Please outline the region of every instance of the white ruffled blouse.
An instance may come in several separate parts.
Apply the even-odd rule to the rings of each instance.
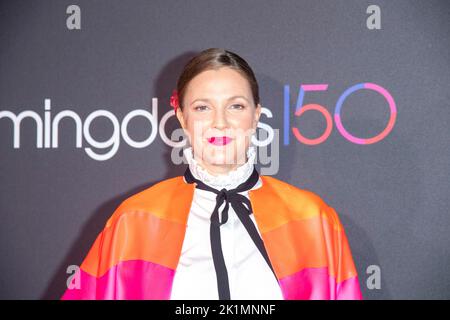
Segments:
[[[216,203],[216,194],[210,191],[195,188],[193,200],[187,222],[187,227],[180,258],[174,277],[170,300],[215,300],[219,299],[216,274],[213,262],[210,239],[210,218]],[[254,243],[232,207],[230,205],[228,221],[220,227],[222,249],[228,274],[231,299],[252,300],[283,300],[281,289],[273,273]],[[208,185],[218,190],[224,188],[228,190],[233,189],[248,179],[253,171],[256,151],[254,146],[250,146],[247,152],[248,159],[246,163],[224,175],[215,176],[206,171],[195,159],[193,155],[192,147],[184,149],[184,155],[188,163],[193,176]],[[256,189],[262,186],[261,177],[252,189]],[[248,198],[248,191],[240,193]],[[218,209],[220,215],[225,204]],[[256,224],[253,213],[250,218]]]

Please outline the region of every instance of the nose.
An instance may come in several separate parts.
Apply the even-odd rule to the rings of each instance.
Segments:
[[[223,129],[227,128],[228,124],[227,117],[224,111],[222,110],[216,110],[214,116],[213,123],[213,127],[217,129]]]

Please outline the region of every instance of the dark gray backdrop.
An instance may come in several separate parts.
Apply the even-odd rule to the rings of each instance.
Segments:
[[[291,105],[295,104],[300,84],[329,84],[327,92],[305,94],[305,103],[320,103],[333,115],[336,101],[345,90],[358,83],[371,82],[384,87],[395,98],[398,114],[394,128],[387,137],[375,144],[359,145],[346,141],[333,123],[333,131],[326,141],[313,147],[300,143],[291,135],[289,146],[280,145],[280,168],[275,177],[317,193],[338,212],[346,229],[359,274],[364,299],[385,299],[450,298],[449,161],[450,2],[446,1],[95,1],[2,1],[0,5],[0,111],[9,111],[16,115],[25,110],[34,111],[44,120],[44,99],[51,99],[52,116],[63,110],[72,110],[84,121],[91,112],[102,109],[111,112],[120,121],[134,109],[151,109],[152,98],[158,98],[158,122],[169,109],[169,97],[181,68],[191,56],[208,47],[222,47],[242,55],[253,68],[259,81],[263,106],[271,110],[273,118],[262,117],[262,121],[283,132],[283,87],[288,84],[291,89]],[[0,122],[0,298],[39,299],[58,299],[65,288],[67,265],[80,264],[108,217],[125,198],[163,179],[182,174],[185,166],[171,164],[169,148],[158,135],[150,146],[140,149],[131,147],[121,139],[117,153],[110,160],[98,161],[88,156],[83,148],[91,147],[83,137],[82,148],[76,148],[74,121],[64,120],[60,123],[58,148],[36,148],[36,123],[28,117],[21,122],[20,148],[13,148],[13,124],[4,116]],[[369,138],[381,132],[390,118],[386,99],[371,91],[357,91],[347,99],[341,113],[345,128],[355,136]],[[291,125],[298,127],[306,137],[317,137],[325,130],[324,118],[315,112],[309,112],[299,119],[291,115]],[[135,141],[146,139],[150,132],[149,121],[135,117],[127,128]],[[92,122],[91,133],[98,141],[110,139],[113,126],[104,117]],[[373,3],[381,8],[381,30],[368,30],[366,8]],[[68,30],[66,8],[74,3],[81,9],[81,30]],[[369,289],[366,285],[367,267],[377,265],[381,271],[381,289]],[[179,126],[172,117],[165,130],[168,134]],[[93,149],[102,154],[110,149]]]

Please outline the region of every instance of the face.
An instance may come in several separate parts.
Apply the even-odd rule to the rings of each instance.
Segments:
[[[251,90],[248,81],[237,71],[227,67],[223,67],[216,70],[206,70],[195,77],[188,83],[183,103],[183,111],[179,108],[177,112],[177,118],[188,137],[192,147],[195,159],[213,175],[223,174],[241,165],[247,161],[246,153],[251,141],[251,136],[255,132],[261,111],[260,103],[255,107]]]

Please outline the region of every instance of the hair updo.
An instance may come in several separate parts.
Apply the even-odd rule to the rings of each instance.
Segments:
[[[237,54],[221,48],[210,48],[201,52],[192,58],[185,66],[177,82],[178,101],[180,109],[183,110],[183,101],[189,82],[197,75],[204,71],[211,70],[216,70],[222,67],[229,67],[239,72],[249,83],[255,105],[256,106],[260,102],[259,93],[259,89],[257,81],[253,71],[246,61]]]

